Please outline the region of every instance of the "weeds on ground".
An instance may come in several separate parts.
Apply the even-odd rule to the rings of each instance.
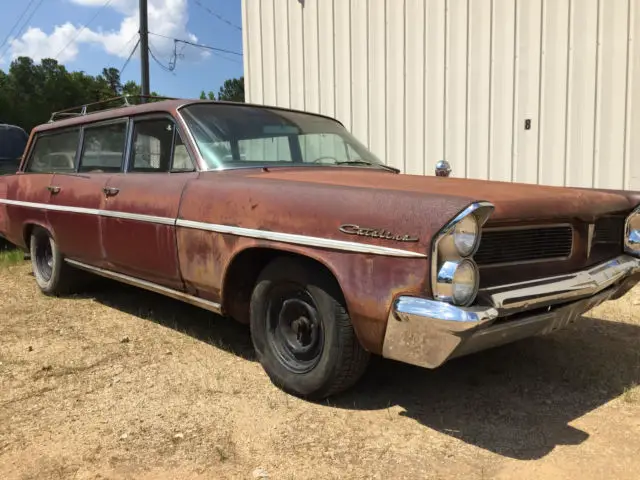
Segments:
[[[6,251],[0,251],[0,267],[6,267],[16,265],[22,263],[24,260],[24,253],[19,250],[8,250]]]
[[[640,402],[640,384],[635,384],[626,388],[622,396],[624,402],[627,403],[634,404]]]

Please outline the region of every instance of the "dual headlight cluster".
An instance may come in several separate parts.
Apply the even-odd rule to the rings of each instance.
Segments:
[[[482,227],[492,213],[494,206],[487,202],[477,202],[468,207],[443,228],[435,238],[432,251],[432,285],[433,295],[435,299],[460,306],[467,306],[473,302],[478,292],[479,280],[479,271],[473,257],[479,247]]]
[[[627,218],[625,229],[625,250],[626,252],[636,256],[640,256],[640,206]]]

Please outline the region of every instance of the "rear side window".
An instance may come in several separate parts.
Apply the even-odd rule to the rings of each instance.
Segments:
[[[79,172],[120,172],[123,164],[126,135],[126,129],[127,125],[124,121],[112,124],[85,128],[83,145],[83,149],[80,160]]]
[[[39,135],[36,139],[27,168],[27,172],[40,173],[58,173],[71,172],[75,171],[76,154],[78,145],[80,129],[74,129],[63,132],[43,135]]]

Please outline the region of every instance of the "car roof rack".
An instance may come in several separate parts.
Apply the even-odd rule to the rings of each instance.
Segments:
[[[123,95],[96,102],[81,105],[58,111],[52,113],[48,123],[52,123],[61,119],[71,117],[85,116],[103,111],[135,105],[138,103],[134,101],[132,104],[132,99],[145,99],[146,101],[157,100],[175,100],[178,98],[152,95],[143,95]]]

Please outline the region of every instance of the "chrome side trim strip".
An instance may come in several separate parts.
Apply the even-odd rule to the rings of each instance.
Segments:
[[[175,226],[176,220],[171,218],[147,215],[141,214],[137,214],[126,212],[106,210],[99,210],[98,215],[107,217],[139,221],[143,222],[160,224],[164,225]]]
[[[218,233],[235,235],[245,237],[316,247],[321,248],[335,249],[354,252],[414,258],[424,258],[427,256],[421,253],[381,246],[371,245],[354,242],[321,238],[302,235],[276,232],[214,224],[178,219],[176,225],[179,227],[210,231]]]
[[[55,211],[93,215],[98,215],[101,210],[87,208],[56,205],[19,201],[4,199],[0,199],[0,204],[3,204],[44,210]]]
[[[125,212],[99,209],[93,209],[60,205],[27,202],[4,199],[0,199],[0,204],[4,204],[53,211],[93,215],[132,220],[150,223],[155,223],[167,225],[175,225],[175,219],[170,218]]]
[[[410,258],[426,258],[427,254],[406,250],[348,241],[321,238],[303,235],[269,231],[200,222],[188,220],[131,213],[127,212],[56,205],[0,199],[0,204],[5,204],[45,210],[93,215],[166,225],[214,232],[219,233],[286,243],[351,252]]]
[[[77,268],[111,279],[163,295],[200,307],[213,312],[217,314],[221,314],[221,305],[217,303],[200,298],[150,282],[126,275],[86,264],[70,259],[64,259],[67,263]]]

